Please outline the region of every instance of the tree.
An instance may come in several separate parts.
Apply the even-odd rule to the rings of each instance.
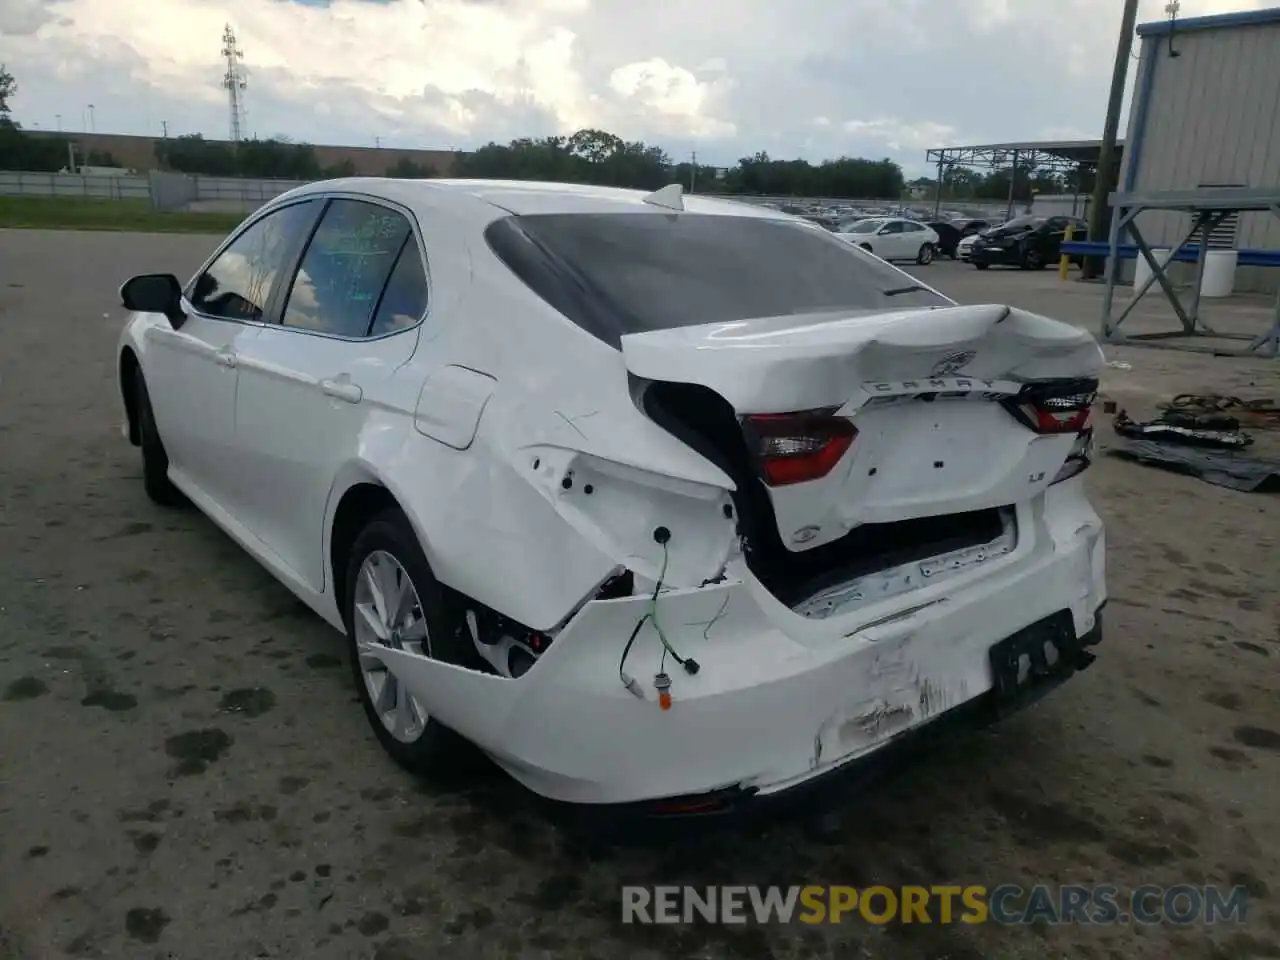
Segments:
[[[16,95],[17,89],[16,81],[8,71],[5,64],[0,64],[0,123],[8,123],[10,114],[10,107],[9,102],[10,98]]]
[[[109,151],[89,150],[83,162],[85,166],[108,167],[120,167],[119,163]]]
[[[293,143],[283,138],[253,139],[234,144],[218,141],[207,141],[199,134],[187,134],[179,137],[157,141],[155,146],[156,156],[164,167],[180,172],[213,176],[308,180],[321,177],[321,169],[313,146],[303,143]]]
[[[438,176],[437,172],[430,164],[420,164],[407,157],[402,156],[393,164],[387,168],[385,175],[392,178],[403,179],[428,179]]]
[[[67,142],[65,138],[45,136],[35,138],[23,131],[20,125],[11,119],[11,101],[17,94],[18,86],[14,78],[4,65],[0,63],[0,169],[39,172],[55,172],[66,166],[68,157]]]

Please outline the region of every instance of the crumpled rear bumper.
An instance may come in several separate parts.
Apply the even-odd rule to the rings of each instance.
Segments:
[[[517,681],[491,676],[389,650],[386,661],[432,715],[481,747],[523,784],[543,796],[569,802],[618,804],[727,791],[763,796],[782,793],[871,755],[908,733],[986,695],[993,683],[987,654],[993,644],[1040,620],[1066,611],[1077,638],[1095,631],[1097,610],[1105,600],[1103,529],[1076,479],[1052,487],[1039,505],[1019,508],[1020,543],[1014,552],[961,578],[896,599],[894,611],[878,618],[805,620],[780,605],[751,578],[662,594],[657,608],[664,631],[678,654],[698,660],[699,672],[689,675],[669,656],[665,659],[673,700],[670,710],[661,710],[652,679],[663,667],[663,645],[649,626],[642,628],[622,669],[637,680],[647,697],[639,700],[618,679],[623,649],[649,605],[647,596],[594,602],[583,608],[532,670]]]

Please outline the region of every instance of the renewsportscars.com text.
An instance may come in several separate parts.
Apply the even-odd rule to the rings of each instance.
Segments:
[[[782,887],[732,886],[689,887],[673,886],[628,886],[622,888],[622,921],[631,924],[673,924],[703,922],[722,924],[833,924],[852,921],[873,924],[903,923],[1026,924],[1207,924],[1244,922],[1247,896],[1245,887],[1143,885],[1123,894],[1116,885],[1037,885],[1030,888],[1007,884],[992,887],[947,885],[897,887],[820,885]]]

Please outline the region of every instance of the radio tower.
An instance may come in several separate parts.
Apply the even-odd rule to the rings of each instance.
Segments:
[[[230,119],[230,135],[232,142],[238,143],[242,140],[243,96],[242,92],[246,87],[246,81],[242,69],[243,52],[238,47],[236,37],[232,27],[228,24],[224,29],[222,53],[226,61],[226,71],[222,85],[228,92]]]

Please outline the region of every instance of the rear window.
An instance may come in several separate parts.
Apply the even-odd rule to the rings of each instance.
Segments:
[[[614,214],[547,214],[514,216],[495,221],[486,229],[486,238],[497,256],[536,294],[583,329],[617,348],[624,334],[774,316],[948,305],[949,301],[929,291],[911,289],[912,278],[823,230],[789,221],[750,217],[691,214],[622,213]]]

